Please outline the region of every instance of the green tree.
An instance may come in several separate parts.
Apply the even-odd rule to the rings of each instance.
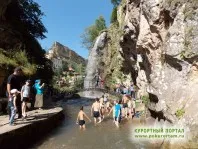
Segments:
[[[111,0],[111,2],[114,6],[115,7],[116,7],[120,4],[121,0]]]
[[[104,29],[106,29],[106,24],[105,20],[103,16],[100,16],[97,20],[96,18],[95,24],[97,31],[98,35],[100,31]]]
[[[40,6],[35,2],[32,0],[19,0],[20,8],[21,11],[20,16],[21,20],[28,31],[28,32],[36,38],[40,38],[42,39],[47,37],[43,34],[47,31],[42,22],[41,19],[44,15],[44,13],[40,10]]]
[[[49,60],[45,58],[45,52],[40,45],[37,40],[37,39],[41,39],[45,38],[45,35],[44,35],[47,31],[43,24],[41,20],[44,15],[44,13],[40,10],[40,6],[35,2],[32,0],[11,0],[6,7],[5,11],[3,13],[4,19],[3,21],[1,17],[0,19],[0,27],[5,31],[0,33],[0,46],[4,51],[13,53],[18,52],[21,50],[24,51],[27,55],[27,59],[30,64],[35,65],[37,66],[36,70],[36,74],[31,77],[36,78],[46,79],[45,80],[45,82],[50,82],[51,79],[53,74],[52,68],[52,64]],[[2,6],[0,4],[0,10]],[[4,1],[8,1],[6,0],[1,0]]]
[[[111,21],[110,22],[112,23],[117,22],[117,7],[114,7],[111,15]]]
[[[101,31],[105,29],[106,29],[106,25],[105,20],[101,15],[99,18],[95,20],[95,24],[92,25],[86,28],[84,32],[81,36],[82,40],[82,43],[83,47],[88,48],[86,49],[91,49],[95,41],[95,40],[98,36],[100,32]]]

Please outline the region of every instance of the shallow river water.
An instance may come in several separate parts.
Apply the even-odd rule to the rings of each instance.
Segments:
[[[104,121],[100,124],[94,125],[93,120],[90,115],[90,108],[93,101],[84,99],[85,100],[79,99],[74,100],[70,100],[66,102],[62,102],[61,104],[64,108],[65,118],[61,125],[57,128],[52,131],[49,135],[35,145],[32,149],[142,149],[153,148],[147,143],[137,142],[133,142],[131,138],[132,138],[131,132],[133,126],[138,125],[137,121],[126,120],[121,123],[120,128],[116,128],[116,127],[112,120],[112,116],[106,117]],[[86,120],[86,130],[80,130],[77,124],[75,123],[77,114],[81,105],[85,106],[84,107],[84,112],[92,119],[92,123]]]

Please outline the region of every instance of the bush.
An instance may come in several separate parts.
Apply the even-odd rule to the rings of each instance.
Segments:
[[[184,113],[185,115],[185,111],[182,107],[181,109],[178,109],[175,114],[177,117],[177,118],[181,119],[179,118],[183,117]]]
[[[28,60],[26,52],[22,51],[12,52],[9,53],[2,50],[0,50],[0,67],[5,67],[3,66],[10,67],[14,67],[21,66],[25,75],[33,75],[35,74],[37,69],[35,64],[31,64]]]
[[[142,100],[146,107],[149,103],[150,101],[150,100],[148,95],[143,95],[142,98]]]

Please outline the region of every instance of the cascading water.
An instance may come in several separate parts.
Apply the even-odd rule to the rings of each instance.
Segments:
[[[105,32],[104,32],[98,36],[94,45],[94,46],[91,50],[89,54],[87,67],[86,70],[86,76],[84,82],[84,87],[85,89],[90,88],[94,88],[96,85],[97,78],[96,77],[98,69],[97,67],[98,65],[98,51],[103,48],[104,48],[106,40],[107,33]]]

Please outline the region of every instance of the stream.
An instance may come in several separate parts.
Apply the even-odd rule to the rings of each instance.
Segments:
[[[100,124],[94,125],[93,120],[91,117],[90,110],[91,106],[94,101],[86,99],[74,99],[76,100],[62,101],[60,103],[64,109],[65,118],[61,125],[48,134],[45,138],[36,144],[32,149],[145,149],[150,148],[150,144],[141,142],[133,142],[131,138],[131,131],[133,126],[138,125],[139,122],[136,120],[123,120],[121,123],[120,128],[117,128],[113,122],[112,115],[105,117],[104,121]],[[81,105],[85,106],[84,107],[84,112],[92,119],[92,123],[85,119],[86,123],[86,130],[80,130],[78,125],[76,123],[76,117],[78,112]]]

